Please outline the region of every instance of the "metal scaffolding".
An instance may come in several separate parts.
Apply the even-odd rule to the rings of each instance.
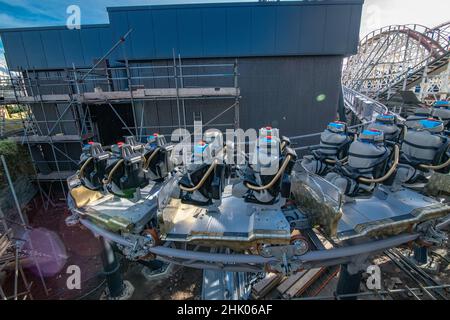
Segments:
[[[29,225],[27,217],[23,212],[16,193],[6,160],[4,155],[0,155],[2,171],[6,177],[14,201],[16,213],[15,217],[7,216],[0,207],[0,272],[10,270],[14,270],[14,277],[12,293],[8,294],[0,281],[0,299],[7,300],[12,299],[16,300],[21,299],[34,299],[30,291],[33,283],[28,281],[23,268],[24,261],[36,268],[40,282],[45,294],[48,295],[48,290],[40,264],[37,257],[40,253],[35,250],[35,246],[28,231],[32,230]]]
[[[1,272],[8,268],[13,269],[14,273],[13,292],[8,294],[6,288],[5,290],[0,282],[0,299],[4,300],[33,299],[33,297],[30,291],[32,283],[29,283],[22,267],[21,259],[24,257],[20,253],[18,245],[14,243],[11,229],[5,229],[6,231],[0,233],[0,272]],[[6,223],[2,219],[1,210],[0,208],[0,219],[2,223]],[[21,291],[19,288],[21,281],[23,288]]]
[[[47,210],[49,205],[54,206],[56,202],[53,194],[55,189],[54,184],[58,184],[65,198],[65,180],[75,172],[79,160],[69,152],[70,146],[79,145],[79,154],[85,142],[98,140],[98,133],[93,126],[90,109],[94,105],[107,105],[122,124],[123,129],[140,141],[144,138],[147,130],[154,128],[145,124],[146,101],[176,101],[177,123],[164,128],[172,129],[193,127],[186,120],[186,100],[231,100],[230,105],[212,119],[206,125],[239,128],[239,113],[240,91],[238,84],[238,62],[219,64],[205,64],[183,63],[181,57],[174,54],[172,61],[167,61],[167,65],[149,64],[143,65],[131,64],[125,56],[120,66],[110,67],[104,57],[91,68],[76,68],[43,72],[36,70],[21,70],[6,77],[0,78],[0,85],[7,94],[0,99],[0,106],[13,105],[22,106],[26,111],[21,120],[24,134],[11,137],[9,139],[28,146],[35,172],[33,179],[38,185]],[[135,125],[131,126],[123,120],[118,111],[123,103],[131,105]],[[234,110],[234,123],[214,123],[219,117]],[[43,165],[54,169],[44,173],[41,169]],[[40,156],[45,150],[51,159],[44,159]],[[226,86],[214,86],[216,81],[222,84],[226,82]],[[156,85],[157,82],[167,84],[163,87]],[[141,102],[140,113],[136,105]],[[188,85],[193,83],[206,85]]]

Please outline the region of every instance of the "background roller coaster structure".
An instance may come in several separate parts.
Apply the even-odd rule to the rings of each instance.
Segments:
[[[450,48],[450,21],[433,28],[429,28],[418,24],[408,25],[396,25],[385,27],[370,33],[360,41],[358,54],[351,57],[346,61],[343,74],[343,85],[379,101],[388,101],[396,92],[413,90],[421,101],[430,102],[443,98],[447,98],[449,94],[449,80],[450,74],[449,70]]]

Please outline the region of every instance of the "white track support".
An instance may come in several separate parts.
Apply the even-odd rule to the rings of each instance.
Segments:
[[[430,28],[420,25],[397,25],[387,27],[374,31],[361,40],[358,54],[349,58],[346,62],[342,80],[344,85],[370,97],[378,99],[388,99],[397,92],[403,90],[409,90],[422,83],[422,88],[427,87],[430,78],[440,74],[447,69],[450,53],[450,21],[435,28]],[[432,87],[427,90],[422,90],[420,94],[424,99],[430,94],[430,90],[436,93],[436,84],[432,82]]]

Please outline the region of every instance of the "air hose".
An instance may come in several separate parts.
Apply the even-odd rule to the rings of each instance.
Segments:
[[[438,165],[432,166],[434,165],[427,165],[421,164],[420,167],[426,169],[436,170],[440,170],[445,168],[449,166],[450,166],[450,159],[448,159],[445,163]]]
[[[325,162],[328,164],[335,164],[339,162],[342,163],[346,162],[348,160],[348,156],[344,158],[339,160],[325,159]]]
[[[89,157],[91,158],[88,158],[82,166],[79,171],[79,174],[80,178],[84,178],[84,172],[87,166],[94,158],[93,157]]]
[[[292,158],[292,156],[288,155],[285,159],[282,165],[275,176],[274,177],[269,183],[263,186],[257,186],[252,184],[248,182],[245,182],[245,186],[249,189],[255,191],[261,191],[266,190],[272,187],[280,178],[286,169],[288,165]]]
[[[371,179],[363,177],[359,177],[358,180],[363,183],[369,184],[376,183],[382,183],[391,177],[395,172],[399,163],[400,157],[400,149],[398,145],[394,145],[394,162],[389,171],[383,177],[376,179]]]
[[[180,184],[179,186],[181,190],[188,192],[194,192],[201,188],[206,181],[207,179],[216,167],[218,163],[218,161],[219,160],[215,159],[210,166],[200,181],[196,186],[189,188],[190,187],[186,187]]]
[[[159,146],[158,149],[157,147],[145,162],[143,169],[146,170],[147,170],[151,162],[155,157],[160,150]]]
[[[121,165],[124,163],[124,159],[120,159],[110,172],[108,176],[108,178],[103,180],[103,184],[105,184],[106,185],[111,183],[112,179],[114,174],[120,166]]]

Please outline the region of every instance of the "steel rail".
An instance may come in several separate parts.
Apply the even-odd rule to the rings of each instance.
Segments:
[[[373,296],[376,295],[391,295],[397,293],[404,293],[413,291],[414,292],[424,290],[421,288],[407,288],[403,289],[392,289],[382,290],[363,292],[351,294],[331,295],[326,296],[308,297],[293,298],[292,300],[302,300],[306,301],[313,300],[323,300],[348,298]],[[445,289],[450,288],[450,285],[442,285],[438,286],[429,286],[424,288],[428,290],[437,289]]]
[[[438,298],[441,300],[448,300],[441,292],[437,290],[433,290],[436,296],[435,296],[424,287],[429,286],[437,286],[441,285],[437,282],[430,276],[428,274],[413,263],[406,257],[402,254],[390,249],[384,253],[402,270],[415,282],[422,288],[424,293],[428,295],[432,300],[437,300]]]
[[[317,265],[322,265],[326,266],[352,260],[356,256],[363,254],[369,254],[398,246],[417,239],[419,234],[408,234],[393,237],[386,239],[373,241],[353,246],[334,249],[330,250],[312,251],[300,256],[295,256],[293,260],[302,266]],[[265,265],[281,262],[276,258],[272,257],[268,258],[256,255],[242,254],[227,254],[189,251],[162,246],[148,247],[148,252],[156,255],[160,258],[172,259],[174,263],[181,264],[189,262],[189,266],[204,268],[204,263],[233,264],[248,264],[245,268],[249,267],[253,268],[260,264],[260,270],[263,270]],[[138,244],[110,231],[103,229],[86,219],[81,218],[80,223],[97,235],[104,237],[106,239],[130,248],[134,248]]]

